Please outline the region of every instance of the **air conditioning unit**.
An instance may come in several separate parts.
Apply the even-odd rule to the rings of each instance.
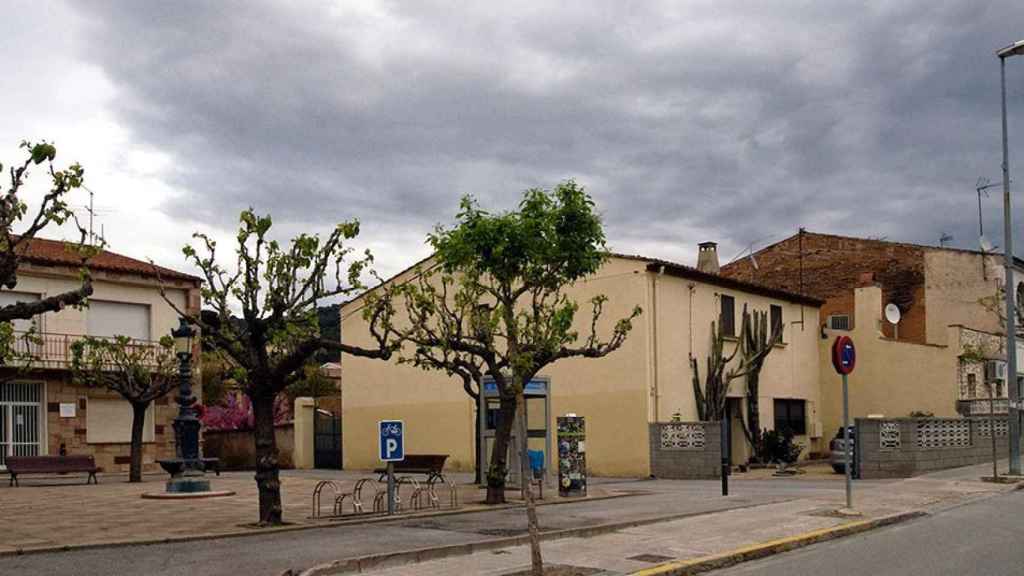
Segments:
[[[1005,361],[999,360],[989,360],[985,362],[985,382],[1002,381],[1006,381],[1007,370]]]

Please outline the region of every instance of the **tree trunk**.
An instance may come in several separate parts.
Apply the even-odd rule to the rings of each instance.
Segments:
[[[485,475],[483,469],[483,461],[481,457],[481,452],[480,447],[482,430],[480,424],[480,402],[476,401],[475,422],[474,428],[475,432],[473,444],[474,450],[474,464],[475,476],[474,483],[478,485],[483,484]]]
[[[142,478],[142,467],[143,435],[144,431],[146,414],[149,403],[147,402],[132,403],[133,417],[131,431],[130,456],[129,482],[141,482]]]
[[[522,494],[526,505],[531,556],[532,576],[543,576],[543,562],[540,548],[538,519],[532,493],[532,468],[529,461],[528,446],[528,430],[526,418],[525,399],[523,393],[517,393],[516,398],[516,407],[517,435],[520,447],[520,469]]]
[[[487,486],[486,503],[492,505],[505,503],[505,485],[507,470],[507,456],[511,433],[516,411],[516,401],[514,397],[508,398],[502,396],[500,400],[499,416],[495,432],[495,438],[490,465],[487,472]]]
[[[274,393],[267,391],[258,391],[255,397],[251,397],[254,414],[254,429],[256,464],[256,478],[259,498],[259,525],[282,525],[282,509],[280,489],[278,455],[274,430]]]

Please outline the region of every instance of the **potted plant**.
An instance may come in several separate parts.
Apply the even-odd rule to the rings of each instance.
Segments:
[[[797,470],[791,467],[798,459],[803,450],[803,446],[793,441],[794,435],[788,428],[781,431],[773,430],[765,430],[762,436],[760,451],[760,457],[763,461],[777,465],[775,475],[780,476],[798,474]]]

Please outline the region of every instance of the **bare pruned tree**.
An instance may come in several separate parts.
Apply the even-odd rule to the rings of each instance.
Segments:
[[[173,390],[178,383],[177,363],[173,349],[173,340],[167,335],[156,346],[134,342],[129,337],[119,336],[111,339],[88,337],[72,342],[72,374],[77,381],[87,386],[107,389],[117,393],[131,404],[133,415],[131,433],[131,448],[129,482],[141,482],[143,441],[146,412],[153,401],[163,397]]]
[[[273,425],[273,401],[289,385],[303,378],[305,365],[321,348],[364,357],[388,359],[395,345],[387,340],[392,307],[386,298],[379,298],[363,311],[376,347],[363,348],[320,337],[317,319],[317,304],[326,298],[352,295],[365,289],[362,279],[372,261],[370,253],[349,261],[352,249],[345,244],[359,233],[359,224],[355,221],[339,223],[324,239],[317,235],[301,234],[285,246],[268,236],[272,223],[270,216],[258,216],[250,209],[241,213],[233,268],[224,268],[218,260],[217,243],[205,234],[194,234],[200,242],[199,250],[190,245],[184,248],[185,257],[199,268],[205,281],[201,291],[205,304],[215,312],[211,315],[188,314],[166,297],[166,301],[191,323],[200,327],[204,342],[229,358],[252,403],[255,423],[256,477],[259,493],[259,522],[263,525],[276,525],[282,522],[278,456]],[[242,322],[234,321],[235,309],[239,312]]]

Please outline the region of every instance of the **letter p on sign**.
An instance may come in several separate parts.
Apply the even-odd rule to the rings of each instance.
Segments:
[[[402,461],[404,458],[404,425],[402,421],[394,420],[379,421],[379,459],[384,462]]]

